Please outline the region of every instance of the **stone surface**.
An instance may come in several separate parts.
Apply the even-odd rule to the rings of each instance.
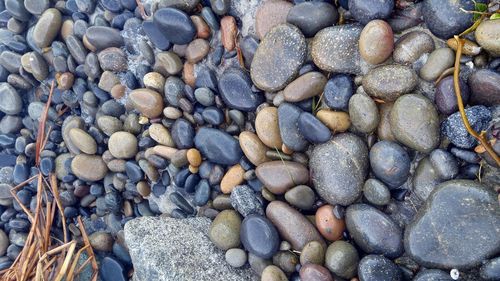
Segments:
[[[315,194],[313,190],[309,187],[305,185],[299,185],[294,187],[286,192],[284,196],[285,196],[285,200],[293,206],[304,210],[308,210],[312,208],[315,201]]]
[[[166,38],[169,41],[174,44],[178,44],[180,45],[189,43],[193,38],[196,34],[196,29],[192,21],[188,15],[184,12],[180,10],[173,8],[163,8],[158,10],[154,13],[153,20],[154,24],[156,25]]]
[[[298,120],[298,125],[300,133],[310,142],[315,144],[319,143],[323,143],[329,140],[332,136],[329,128],[313,115],[308,112],[302,112]]]
[[[106,163],[102,160],[101,156],[94,155],[78,154],[71,162],[71,169],[72,173],[79,178],[85,181],[98,181],[104,178],[108,170]]]
[[[384,19],[389,17],[394,7],[394,0],[381,1],[375,0],[350,0],[348,3],[348,8],[355,20],[363,24],[366,24],[370,21],[376,19]]]
[[[261,164],[270,160],[266,155],[266,151],[269,149],[265,145],[259,138],[256,134],[248,131],[245,131],[239,134],[239,143],[242,150],[245,155],[251,163],[257,166]]]
[[[241,241],[246,250],[252,254],[261,258],[267,259],[270,258],[278,251],[280,242],[278,232],[270,220],[263,216],[255,214],[251,214],[245,218],[242,223],[240,235]]]
[[[279,125],[278,118],[278,109],[275,107],[266,107],[258,112],[256,118],[255,122],[255,126],[256,132],[258,136],[263,143],[270,148],[275,148],[280,149],[283,143],[281,138]]]
[[[349,279],[355,276],[359,260],[358,253],[356,249],[353,245],[345,241],[336,241],[328,246],[326,253],[325,260],[325,266],[333,273],[343,278]]]
[[[62,24],[62,16],[58,9],[50,8],[43,12],[33,30],[33,40],[37,47],[42,48],[48,47],[56,37],[58,34]]]
[[[414,221],[405,230],[405,248],[407,253],[420,264],[427,267],[449,269],[453,268],[462,269],[467,269],[477,265],[483,260],[497,253],[500,249],[500,230],[496,227],[500,222],[500,210],[496,194],[481,184],[466,180],[454,180],[440,184],[427,200],[424,206],[419,211]]]
[[[468,79],[468,83],[471,90],[470,102],[474,104],[481,104],[487,106],[497,105],[500,104],[500,74],[496,72],[486,69],[479,69],[471,74]]]
[[[296,26],[301,30],[306,37],[313,37],[317,32],[326,27],[334,25],[337,21],[339,16],[336,8],[328,3],[319,1],[317,2],[302,2],[292,7],[288,13],[286,20],[287,22]]]
[[[230,165],[236,164],[239,161],[243,154],[237,140],[225,132],[215,129],[203,127],[196,134],[194,141],[196,148],[209,160],[217,164]]]
[[[458,111],[458,105],[456,95],[454,88],[454,80],[452,76],[444,77],[436,86],[435,97],[435,102],[436,106],[440,113],[447,115],[449,115],[457,111]],[[468,85],[460,79],[459,84],[463,104],[467,104],[470,96],[470,93]]]
[[[129,100],[133,107],[141,113],[150,118],[154,118],[160,116],[163,110],[163,100],[160,94],[155,91],[147,89],[137,89],[132,91],[129,95]]]
[[[425,64],[421,68],[419,73],[421,78],[427,81],[432,81],[437,79],[441,74],[445,70],[453,66],[455,57],[455,53],[449,48],[438,48],[431,53],[428,58]]]
[[[480,25],[477,28],[474,33],[477,43],[492,55],[496,57],[500,56],[500,45],[499,41],[500,37],[500,22],[493,20],[489,20],[485,21],[482,21]]]
[[[264,215],[264,211],[262,201],[262,199],[257,196],[253,189],[247,185],[241,185],[235,187],[232,191],[230,197],[233,208],[239,212],[243,217],[247,217],[249,215],[253,214]]]
[[[102,50],[111,47],[120,47],[124,45],[124,40],[121,35],[119,30],[110,27],[100,26],[90,26],[86,31],[85,36],[89,43],[98,50]]]
[[[133,134],[123,131],[119,131],[121,132],[116,132],[111,135],[108,142],[109,152],[115,157],[121,159],[125,159],[134,157],[137,153],[138,149],[138,143],[136,138]]]
[[[353,80],[351,76],[344,74],[336,74],[331,77],[326,84],[324,90],[323,96],[323,100],[327,106],[335,110],[339,110],[348,111],[348,103],[355,90]]]
[[[364,142],[358,137],[349,133],[336,134],[329,142],[314,147],[310,157],[310,168],[312,181],[319,195],[330,204],[334,205],[338,204],[346,206],[354,202],[361,194],[362,187],[366,176],[368,172],[368,151]]]
[[[10,115],[15,115],[21,112],[22,108],[22,100],[16,89],[7,83],[0,83],[0,111]]]
[[[261,4],[257,10],[255,14],[255,31],[258,38],[262,40],[269,31],[274,27],[280,24],[286,23],[287,15],[293,6],[292,4],[286,1],[280,0],[272,0],[270,1],[266,1]]]
[[[442,39],[446,40],[453,37],[453,35],[458,35],[473,24],[473,15],[469,13],[464,13],[461,9],[468,11],[474,10],[474,5],[473,1],[467,0],[424,0],[422,10],[424,20],[427,26],[433,34]]]
[[[258,178],[268,190],[275,194],[283,194],[293,186],[307,183],[309,179],[309,173],[307,168],[303,165],[296,162],[286,161],[272,161],[263,163],[256,168],[256,174]]]
[[[210,223],[210,219],[201,217],[180,220],[169,218],[142,217],[128,222],[125,226],[125,241],[129,249],[134,266],[134,278],[138,281],[161,280],[171,281],[184,280],[213,280],[218,279],[235,281],[246,280],[259,280],[250,269],[234,269],[224,261],[224,252],[217,249],[209,239],[207,235]]]
[[[315,220],[315,224],[320,233],[329,241],[334,241],[339,240],[342,236],[345,229],[345,225],[344,220],[336,217],[334,213],[334,207],[328,204],[321,207],[316,211]]]
[[[414,70],[409,67],[402,65],[384,65],[371,70],[364,76],[362,81],[363,89],[371,96],[387,101],[394,101],[403,94],[409,93],[417,86],[418,78]]]
[[[394,61],[401,64],[411,64],[415,62],[423,55],[427,53],[431,53],[435,48],[433,39],[430,35],[422,31],[413,31],[406,34],[399,38],[395,45],[393,56]]]
[[[358,276],[360,281],[377,280],[398,281],[402,280],[402,273],[398,266],[388,259],[382,256],[374,255],[368,255],[363,257],[359,263],[358,270]]]
[[[320,265],[314,264],[307,264],[303,266],[302,266],[300,270],[300,277],[302,281],[332,281],[334,280],[331,274],[328,269]]]
[[[283,144],[293,151],[302,151],[306,149],[308,143],[304,136],[300,132],[298,124],[299,118],[303,111],[297,106],[290,103],[282,103],[278,109],[278,120],[280,133]]]
[[[470,135],[467,131],[464,125],[459,112],[456,112],[448,117],[441,125],[441,129],[444,135],[456,146],[460,148],[466,148],[468,149],[473,147],[477,144],[477,140]],[[492,117],[490,111],[487,107],[478,105],[478,106],[469,107],[465,111],[468,120],[471,126],[476,132],[480,132],[486,129]]]
[[[228,68],[220,78],[218,85],[221,96],[226,105],[230,108],[246,111],[254,111],[257,107],[260,104],[264,101],[264,97],[259,93],[252,92],[252,82],[249,76],[243,70],[236,68]]]
[[[364,94],[354,94],[349,101],[349,116],[352,124],[355,129],[360,132],[365,133],[370,133],[374,131],[377,127],[380,119],[379,112],[376,104],[373,99],[368,96]]]
[[[305,74],[299,77],[286,86],[283,92],[284,100],[290,102],[299,102],[307,99],[321,94],[327,82],[326,77],[322,73],[313,71]]]
[[[389,58],[392,53],[394,46],[394,37],[392,29],[388,23],[382,20],[375,20],[368,22],[361,32],[359,40],[359,48],[360,54],[368,63],[373,64],[378,64],[383,62]]]
[[[409,156],[405,149],[395,142],[385,141],[381,141],[373,145],[370,151],[370,165],[372,170],[376,177],[380,179],[390,187],[396,188],[403,184],[407,180],[410,170],[410,163],[411,161]]]
[[[226,250],[240,246],[240,235],[241,219],[239,215],[236,211],[232,210],[225,210],[219,213],[212,223],[208,234],[211,240],[218,248],[222,250]]]

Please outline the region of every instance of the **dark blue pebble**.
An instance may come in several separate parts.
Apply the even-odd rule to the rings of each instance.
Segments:
[[[14,146],[16,139],[14,135],[8,134],[1,134],[0,137],[0,146],[4,148],[6,148]]]
[[[190,173],[188,168],[185,168],[181,170],[176,174],[175,173],[174,179],[173,179],[176,186],[180,187],[184,187],[186,181]]]
[[[178,207],[184,212],[189,215],[195,213],[195,209],[189,203],[181,194],[177,192],[174,192],[169,195],[169,199]]]
[[[172,45],[170,42],[163,34],[153,22],[154,21],[144,21],[142,27],[149,39],[154,45],[157,48],[161,50],[166,50],[170,49]]]
[[[327,106],[333,109],[338,110],[342,110],[347,111],[348,107],[349,101],[354,92],[354,84],[351,76],[344,74],[338,74],[330,78],[325,86],[323,98]]]
[[[205,121],[209,124],[216,126],[222,124],[224,121],[224,116],[223,112],[219,108],[213,107],[208,107],[202,112],[202,116]]]
[[[104,198],[105,200],[105,204],[107,209],[112,212],[118,212],[121,210],[121,206],[122,200],[120,194],[117,192],[110,192],[106,194]]]
[[[43,175],[47,176],[54,171],[55,166],[55,162],[53,158],[49,157],[45,157],[44,159],[43,157],[40,163],[40,171],[41,171]]]
[[[70,14],[78,12],[78,8],[75,0],[70,0],[66,1],[65,9],[67,10],[63,11],[65,13]]]
[[[190,43],[196,34],[196,29],[192,21],[188,15],[184,12],[180,10],[173,8],[163,8],[156,11],[153,16],[153,22],[163,34],[171,43],[180,45]]]
[[[9,227],[13,230],[20,232],[26,232],[29,230],[30,224],[28,220],[21,219],[17,219],[17,218],[9,221]]]
[[[364,25],[370,21],[376,19],[384,19],[389,17],[393,10],[394,6],[394,0],[379,1],[367,0],[349,0],[348,4],[350,12],[354,19]]]
[[[219,21],[213,12],[209,7],[204,7],[201,12],[201,15],[202,17],[209,26],[210,27],[212,31],[218,31],[220,28]]]
[[[169,173],[168,170],[164,170],[166,171],[163,171],[161,176],[162,180],[162,182],[165,186],[169,186],[171,181],[171,178]]]
[[[27,164],[17,164],[14,166],[13,177],[13,181],[15,184],[19,184],[23,182],[28,179],[29,173],[29,166],[28,168]]]
[[[6,257],[0,257],[0,271],[10,268],[13,262],[13,261],[9,259],[9,258],[5,256]]]
[[[391,197],[395,199],[395,200],[402,201],[404,200],[406,195],[408,194],[409,190],[407,189],[393,189],[395,190],[391,190]]]
[[[104,258],[103,258],[100,264],[99,271],[100,269],[100,278],[104,281],[126,281],[127,279],[124,274],[124,269],[122,265],[117,261],[114,259],[110,257],[106,257]]]
[[[152,193],[157,197],[161,196],[162,195],[166,192],[167,187],[161,184],[154,184],[152,188]]]
[[[14,208],[8,208],[1,214],[0,219],[3,222],[7,222],[15,216],[17,212]]]
[[[409,173],[411,160],[406,150],[396,142],[386,141],[379,141],[370,149],[369,158],[371,167],[376,177],[388,185],[389,188],[396,188],[402,185],[407,180]]]
[[[242,38],[240,42],[240,48],[245,61],[245,67],[250,68],[253,58],[259,44],[258,40],[254,37],[249,35]]]
[[[78,216],[79,214],[79,210],[77,208],[73,207],[69,206],[71,207],[68,207],[64,208],[64,214],[65,218],[74,218]]]
[[[127,161],[125,165],[125,170],[127,175],[130,182],[135,183],[139,181],[144,177],[143,173],[141,169],[137,163],[132,161]]]
[[[313,63],[306,63],[299,69],[299,73],[298,75],[300,76],[309,72],[317,70]]]
[[[114,13],[119,13],[123,8],[120,2],[120,0],[100,0],[100,4],[104,7],[104,9],[108,10]]]
[[[301,133],[309,142],[317,144],[327,142],[331,137],[331,133],[329,129],[320,121],[313,115],[308,112],[303,112],[300,116],[298,122],[298,126]]]
[[[126,11],[116,16],[112,19],[111,26],[118,29],[122,30],[126,21],[129,19],[134,17],[134,15],[133,13],[129,11]]]
[[[24,153],[26,146],[26,138],[21,136],[19,137],[17,137],[15,143],[14,147],[17,153],[19,154]]]
[[[220,46],[215,47],[213,52],[210,55],[210,59],[211,57],[212,62],[215,66],[219,66],[222,60],[222,57],[224,53],[224,48],[222,45],[218,45]]]
[[[250,162],[246,156],[244,156],[240,159],[239,163],[245,171],[251,170],[252,169],[256,167]]]
[[[298,107],[292,104],[288,103],[282,103],[278,108],[278,121],[280,130],[280,134],[284,144],[289,148],[294,151],[301,151],[305,149],[308,145],[308,143],[304,136],[300,132],[298,125],[298,121],[300,116],[303,111]]]
[[[224,60],[225,59],[230,59],[236,56],[237,55],[237,51],[235,50],[227,52],[223,55]]]
[[[467,150],[453,147],[450,151],[454,156],[462,160],[473,164],[478,163],[482,160],[481,159],[478,154],[472,151]]]
[[[200,180],[200,176],[197,174],[190,174],[186,179],[184,186],[185,191],[189,193],[194,193],[196,189],[196,187]]]
[[[130,89],[135,89],[137,86],[138,85],[137,80],[135,76],[131,71],[127,71],[123,76],[123,80],[122,80],[125,84],[126,87]]]
[[[211,193],[209,182],[205,179],[204,179],[200,181],[196,187],[195,197],[194,198],[194,202],[196,206],[204,206],[208,201],[210,197],[210,191]]]
[[[230,135],[220,130],[203,127],[198,130],[194,140],[196,148],[211,162],[224,165],[235,165],[243,155],[238,141]]]
[[[359,262],[358,269],[358,277],[362,280],[371,280],[375,281],[392,280],[402,280],[402,273],[398,266],[388,259],[383,256],[377,255],[367,255]]]
[[[11,17],[10,13],[6,10],[0,12],[0,27],[5,28],[3,27],[7,27],[7,24],[9,20]]]
[[[474,180],[478,178],[480,178],[480,165],[476,164],[468,164],[464,166],[463,165],[460,169],[460,172],[458,178]]]
[[[172,211],[170,215],[173,218],[180,219],[184,219],[188,217],[188,215],[180,209],[176,208],[173,210]]]
[[[150,148],[156,145],[156,143],[152,138],[148,137],[144,137],[140,139],[138,143],[138,147],[142,150],[145,149]]]
[[[205,66],[201,66],[198,71],[196,78],[195,83],[196,88],[200,88],[204,87],[208,88],[216,93],[218,92],[218,82],[214,71]]]
[[[261,192],[263,188],[263,185],[261,181],[257,178],[250,180],[247,181],[247,185],[249,185],[253,190],[257,192]]]
[[[212,168],[215,165],[208,161],[203,161],[200,166],[198,172],[201,178],[206,179],[208,179],[210,175]]]
[[[468,133],[463,123],[459,112],[456,112],[448,117],[441,125],[441,129],[444,135],[456,146],[460,148],[471,149],[477,144],[477,140]],[[471,126],[476,132],[480,132],[486,129],[488,125],[492,118],[491,111],[487,107],[480,105],[470,107],[465,110],[467,118]]]
[[[12,154],[0,154],[0,168],[2,168],[8,166],[14,166],[16,163],[16,156]]]
[[[171,133],[173,140],[175,144],[178,149],[185,149],[190,148],[194,146],[193,139],[195,133],[194,129],[190,122],[182,118],[178,118],[174,123],[171,129]]]
[[[280,239],[277,231],[274,225],[266,217],[254,214],[246,216],[242,223],[240,233],[240,238],[244,248],[252,254],[261,258],[266,259],[270,258],[279,250]]]
[[[134,11],[137,6],[137,4],[135,0],[122,0],[120,1],[122,6],[126,9],[131,10],[129,11]]]
[[[24,1],[20,0],[6,0],[4,1],[6,9],[10,14],[13,17],[18,20],[23,21],[27,21],[30,19],[31,15],[27,10],[24,5]]]
[[[154,166],[159,169],[163,169],[167,168],[168,165],[168,161],[165,159],[159,156],[155,155],[150,155],[147,160]]]
[[[127,265],[132,265],[132,263],[130,255],[127,249],[118,243],[116,241],[113,245],[112,250],[114,255],[122,262]]]
[[[76,13],[72,13],[72,17],[73,21],[81,20],[85,21],[88,21],[89,20],[88,16],[84,13],[80,12],[74,12]]]
[[[226,105],[230,108],[246,111],[254,111],[264,100],[264,95],[260,93],[252,93],[252,82],[249,76],[245,72],[238,68],[228,68],[219,79],[218,87],[222,98]]]

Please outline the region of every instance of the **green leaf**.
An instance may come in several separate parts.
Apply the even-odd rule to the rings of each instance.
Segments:
[[[500,19],[500,13],[495,13],[491,15],[490,20],[496,20]]]
[[[485,12],[486,11],[488,7],[487,4],[481,3],[477,3],[476,1],[475,6],[475,11],[481,12]]]

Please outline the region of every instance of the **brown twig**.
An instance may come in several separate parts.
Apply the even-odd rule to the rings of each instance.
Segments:
[[[454,71],[454,88],[456,96],[460,114],[464,125],[469,134],[479,141],[486,151],[494,160],[496,164],[500,166],[500,158],[493,149],[488,141],[485,136],[486,134],[484,131],[479,134],[472,128],[470,124],[466,115],[459,84],[460,60],[462,52],[462,48],[464,43],[463,39],[459,38],[459,36],[453,36],[457,42],[457,48],[455,60]]]

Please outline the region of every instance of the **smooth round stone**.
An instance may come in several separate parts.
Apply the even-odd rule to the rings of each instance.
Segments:
[[[208,53],[210,49],[209,41],[199,38],[190,42],[186,49],[185,56],[186,60],[190,63],[194,64],[200,61],[205,58]]]
[[[243,131],[239,136],[239,143],[242,150],[244,154],[251,163],[257,166],[261,164],[270,160],[266,155],[267,148],[258,137],[256,134],[248,131]]]
[[[122,159],[132,158],[136,155],[138,150],[137,141],[136,137],[132,134],[128,132],[121,131],[112,134],[109,139],[108,143],[108,147],[110,152],[115,158]]]
[[[22,0],[5,0],[4,2],[5,8],[13,18],[14,18],[21,21],[28,21],[31,17],[31,15],[25,7],[24,5],[24,1]]]
[[[358,42],[362,29],[361,25],[353,24],[347,24],[345,25],[329,27],[323,29],[317,33],[312,42],[311,53],[314,63],[321,69],[330,72],[354,74],[360,74],[361,70],[360,63],[361,59],[359,51]]]
[[[327,82],[324,88],[323,92],[323,100],[327,106],[335,110],[342,110],[347,111],[348,107],[349,100],[354,92],[354,84],[352,79],[349,75],[343,74],[336,74],[331,77]]]
[[[48,75],[49,71],[47,63],[43,57],[39,54],[36,52],[32,52],[28,54],[30,71],[33,75],[38,81],[42,81],[46,79]]]
[[[110,136],[114,133],[123,129],[123,125],[119,119],[115,117],[105,115],[103,116],[98,117],[97,122],[96,122],[99,128],[105,135]]]
[[[329,270],[326,268],[320,265],[316,264],[306,264],[301,267],[300,272],[300,277],[302,281],[332,281],[334,280]]]
[[[169,146],[170,147],[174,147],[174,142],[169,132],[163,125],[156,123],[151,125],[148,129],[151,138],[161,145]]]
[[[244,111],[254,111],[260,103],[261,104],[264,100],[264,96],[261,94],[252,92],[252,82],[246,73],[239,68],[228,68],[221,76],[218,83],[219,90],[223,101],[228,107]]]
[[[0,65],[4,67],[8,72],[13,73],[19,73],[19,69],[21,65],[21,55],[18,54],[14,52],[8,51],[3,51],[0,55]]]
[[[280,251],[274,255],[272,261],[273,259],[273,263],[281,269],[287,274],[290,274],[296,271],[297,267],[299,263],[298,258],[295,254],[290,251]]]
[[[491,106],[495,105],[500,104],[500,74],[496,72],[486,69],[479,69],[471,74],[468,79],[468,83],[471,90],[471,95],[470,102],[473,104],[481,104],[487,106]]]
[[[449,273],[443,271],[438,269],[423,269],[418,272],[418,274],[414,277],[413,281],[431,281],[435,280],[444,281],[453,281]]]
[[[268,147],[273,148],[280,149],[283,143],[281,138],[278,117],[278,109],[275,107],[265,107],[257,113],[255,121],[255,126],[256,132],[261,141]]]
[[[359,51],[362,58],[366,61],[371,64],[379,64],[387,60],[391,56],[394,46],[394,37],[392,29],[390,25],[386,22],[382,20],[372,20],[364,27],[360,35],[359,42]]]
[[[414,70],[409,67],[402,65],[394,65],[384,65],[371,70],[364,76],[362,81],[363,89],[371,96],[387,101],[395,101],[400,96],[411,92],[417,86],[418,78]]]
[[[89,237],[89,239],[90,243],[95,250],[106,252],[110,252],[112,250],[112,246],[114,241],[112,235],[109,233],[101,231],[100,231],[92,233]]]
[[[420,70],[420,77],[427,81],[433,81],[437,79],[445,70],[453,66],[455,57],[455,54],[452,49],[448,48],[438,48],[431,53],[428,58],[426,62]]]
[[[273,201],[266,207],[266,217],[274,224],[282,238],[290,243],[294,250],[301,251],[306,244],[312,241],[319,241],[324,247],[326,245],[323,239],[311,222],[306,217],[289,205],[281,201]]]
[[[299,77],[286,86],[283,92],[284,100],[290,102],[299,102],[318,95],[322,93],[326,83],[328,82],[325,76],[319,72],[309,72]]]
[[[427,27],[433,34],[442,39],[446,40],[453,37],[453,35],[457,35],[464,31],[473,24],[473,15],[470,13],[464,13],[463,10],[470,11],[475,9],[474,1],[464,0],[424,0],[422,8],[423,18]]]
[[[493,259],[488,261],[488,262],[481,266],[480,271],[480,276],[485,279],[487,280],[491,280],[498,279],[498,276],[500,276],[500,258],[498,257]]]
[[[369,133],[374,131],[377,127],[380,120],[379,112],[377,106],[373,100],[369,96],[362,94],[354,94],[349,101],[349,114],[352,125],[359,131],[363,133]]]
[[[254,84],[262,90],[274,92],[282,89],[297,75],[300,68],[306,59],[307,47],[306,41],[304,36],[297,27],[287,24],[281,24],[271,30],[260,43],[252,61],[251,68],[251,77]]]
[[[225,210],[220,212],[214,220],[211,225],[208,234],[210,239],[219,249],[223,250],[227,250],[231,248],[237,248],[240,244],[240,228],[242,223],[239,215],[236,211],[232,210]]]
[[[351,123],[350,118],[348,113],[344,112],[337,111],[333,111],[322,109],[317,112],[316,117],[329,128],[332,132],[344,132],[350,127]]]
[[[170,131],[176,147],[180,149],[185,149],[193,147],[194,143],[193,142],[194,136],[195,134],[194,129],[188,121],[183,118],[178,118],[174,123]]]
[[[102,69],[115,72],[123,72],[128,70],[127,62],[127,57],[125,53],[121,49],[114,47],[110,47],[99,52],[98,56],[98,60],[100,65]]]
[[[163,108],[163,99],[160,94],[155,91],[147,89],[137,89],[132,91],[129,95],[129,100],[134,108],[140,112],[140,113],[149,118],[155,118],[161,115]]]
[[[26,9],[26,10],[35,15],[40,15],[50,7],[50,3],[49,0],[24,0],[24,5]]]
[[[100,275],[99,275],[102,279],[104,281],[123,281],[127,280],[125,276],[124,269],[122,265],[116,260],[111,257],[108,256],[103,258],[100,264],[99,271],[100,271]]]
[[[294,6],[289,10],[286,20],[287,22],[296,26],[301,30],[306,37],[312,37],[320,30],[326,27],[334,25],[337,21],[339,16],[336,8],[331,4],[324,2],[304,2]]]
[[[365,183],[363,187],[363,194],[369,203],[374,204],[372,205],[382,206],[386,205],[390,202],[391,196],[389,188],[380,181],[376,179],[368,179]]]
[[[439,176],[444,180],[448,180],[452,179],[458,175],[459,169],[458,163],[455,157],[449,152],[445,150],[441,149],[437,149],[430,153],[429,158],[434,168]]]
[[[142,28],[144,32],[156,48],[163,50],[168,50],[172,45],[170,42],[160,30],[157,25],[156,26],[152,20],[146,20],[148,21],[143,21]]]
[[[225,258],[227,263],[233,267],[236,268],[242,267],[246,263],[247,259],[247,256],[245,251],[241,249],[237,248],[233,248],[228,250],[225,254]]]
[[[268,265],[263,271],[261,277],[261,281],[287,281],[288,279],[285,273],[278,267],[274,265]]]
[[[358,267],[358,278],[362,281],[366,281],[370,280],[377,281],[398,281],[402,280],[402,273],[398,266],[388,259],[382,256],[376,255],[367,255],[360,260]]]
[[[443,79],[436,85],[435,98],[435,103],[438,110],[441,114],[449,115],[453,113],[458,111],[458,105],[456,95],[454,88],[454,80],[453,76],[448,76]],[[463,81],[459,78],[459,85],[463,104],[467,104],[470,94],[468,85]]]
[[[375,176],[392,188],[400,187],[407,179],[409,174],[411,160],[405,149],[395,142],[385,141],[381,141],[373,145],[370,151],[370,164]]]
[[[221,16],[227,13],[231,5],[231,1],[229,0],[210,0],[211,7],[214,13]]]
[[[477,43],[484,49],[493,56],[496,57],[500,56],[500,44],[498,39],[500,38],[500,22],[493,20],[487,20],[481,22],[477,28],[474,33]]]
[[[305,265],[310,263],[322,265],[324,262],[325,250],[322,244],[316,241],[312,241],[307,244],[304,247],[301,253],[300,254],[300,263],[301,265]]]
[[[448,117],[441,125],[441,130],[444,136],[448,137],[449,140],[456,146],[460,148],[464,148],[468,149],[472,148],[477,144],[477,140],[470,135],[467,131],[465,127],[461,118],[460,112],[456,112]],[[489,123],[492,117],[490,110],[484,106],[479,105],[477,106],[473,106],[465,109],[465,113],[469,122],[471,127],[477,132],[480,132],[487,129]]]
[[[184,89],[185,85],[183,81],[179,78],[175,76],[171,76],[166,79],[166,80],[164,88],[165,95],[168,103],[173,106],[180,107],[180,101],[184,96]]]
[[[197,7],[197,6],[200,2],[200,0],[164,0],[159,3],[158,7],[160,8],[164,8],[169,7],[178,9],[182,10],[186,12],[190,12]]]
[[[452,180],[440,184],[431,194],[412,222],[405,230],[405,249],[407,254],[420,265],[430,268],[455,268],[460,270],[475,267],[488,257],[494,256],[497,252],[500,239],[499,230],[496,226],[500,220],[500,208],[498,201],[497,194],[487,187],[475,181],[463,180]]]
[[[220,183],[220,188],[222,192],[226,194],[231,193],[234,187],[243,183],[244,179],[244,175],[245,171],[244,170],[241,166],[240,164],[237,164],[228,169],[226,173],[223,177]]]
[[[92,46],[99,50],[103,50],[110,47],[120,47],[124,45],[124,40],[119,31],[119,30],[110,27],[102,26],[91,26],[86,30],[85,37]]]
[[[88,52],[87,51],[82,42],[77,37],[73,35],[69,35],[65,40],[66,44],[67,47],[72,56],[78,64],[84,64]]]
[[[334,212],[335,208],[331,205],[325,205],[317,209],[315,216],[315,224],[320,233],[329,241],[334,241],[339,240],[342,236],[345,229],[345,224],[343,219],[337,218]]]
[[[7,251],[7,249],[10,243],[9,244],[9,239],[8,237],[3,230],[0,230],[0,256],[4,256]]]
[[[264,2],[259,6],[255,14],[255,32],[258,38],[262,40],[269,31],[274,27],[280,24],[286,23],[287,15],[293,6],[292,4],[286,1],[280,0],[273,0]]]
[[[348,207],[346,211],[346,215],[345,219],[347,228],[350,234],[358,246],[367,253],[372,254],[378,254],[383,255],[389,258],[395,258],[401,255],[403,251],[403,236],[401,228],[387,215],[375,208],[365,204],[355,204]]]
[[[330,130],[319,120],[315,116],[308,112],[302,112],[299,117],[298,122],[298,127],[301,134],[310,142],[316,144],[323,143],[329,140],[332,136]]]
[[[241,226],[240,237],[242,243],[246,250],[258,257],[266,259],[271,258],[279,249],[280,240],[278,232],[273,224],[266,217],[259,215],[253,214],[247,216],[243,221]]]
[[[206,88],[197,88],[194,92],[195,97],[198,102],[204,106],[211,106],[214,104],[215,100],[215,96],[213,92],[210,89]]]
[[[419,59],[423,54],[430,53],[435,49],[434,42],[431,36],[424,32],[420,31],[414,31],[407,33],[398,39],[398,40],[395,44],[395,46],[393,54],[393,58],[395,62],[403,64],[409,64],[413,63]]]
[[[430,193],[434,190],[437,185],[443,181],[430,161],[429,157],[426,157],[419,162],[416,168],[415,173],[413,177],[413,192],[416,196],[424,201],[429,197]]]
[[[438,146],[440,139],[440,132],[438,115],[437,111],[432,102],[422,95],[412,94],[408,94],[400,97],[395,103],[391,111],[390,122],[392,132],[397,140],[408,147],[424,153],[428,153]]]
[[[208,107],[203,110],[202,115],[203,119],[209,124],[214,125],[219,125],[223,123],[224,121],[224,113],[219,109],[215,107]]]
[[[329,245],[326,252],[325,259],[325,265],[331,272],[340,277],[344,278],[349,279],[355,276],[357,272],[357,268],[359,260],[358,252],[350,243],[343,241],[337,241]]]
[[[101,156],[95,155],[78,154],[71,162],[71,169],[72,173],[80,179],[87,181],[97,181],[102,180],[105,176],[108,170],[106,163],[102,160]]]
[[[286,192],[284,196],[286,201],[293,206],[303,210],[307,210],[312,209],[313,205],[315,201],[315,194],[313,190],[309,187],[305,185],[299,185],[294,187]]]
[[[365,143],[358,137],[349,133],[343,133],[335,135],[329,142],[314,147],[311,154],[309,164],[311,172],[311,178],[317,192],[324,200],[333,205],[339,204],[346,206],[352,203],[361,195],[361,191],[368,171],[368,150]]]
[[[72,128],[69,132],[69,136],[73,144],[82,152],[88,154],[95,154],[97,151],[97,144],[93,137],[89,134],[83,130],[79,128]]]
[[[154,13],[153,20],[154,24],[158,27],[167,40],[174,44],[182,45],[191,42],[196,34],[196,29],[192,21],[188,15],[184,12],[180,10],[173,8],[163,8],[158,10]]]
[[[366,24],[370,21],[376,19],[383,19],[388,18],[391,14],[395,5],[393,0],[382,1],[374,0],[349,0],[348,4],[349,10],[351,14],[354,19],[362,24]]]
[[[44,48],[50,46],[53,40],[55,39],[59,32],[62,24],[62,17],[60,12],[57,9],[52,8],[45,10],[39,19],[33,30],[33,40],[36,45],[40,48]]]
[[[3,113],[11,115],[15,115],[21,112],[22,108],[22,98],[18,93],[16,89],[7,83],[0,83],[0,109]]]
[[[302,184],[306,184],[309,180],[309,172],[305,166],[296,162],[286,161],[272,161],[260,164],[255,171],[258,178],[271,193],[278,194],[283,194],[288,191],[291,187]]]
[[[64,120],[62,128],[62,134],[64,142],[66,145],[69,151],[74,154],[79,154],[80,150],[73,144],[69,135],[69,131],[73,128],[78,128],[83,129],[84,127],[84,122],[82,118],[75,116],[70,116]]]
[[[290,103],[282,103],[278,109],[278,120],[281,138],[284,144],[290,149],[294,151],[302,151],[306,149],[308,145],[308,143],[304,136],[300,132],[298,122],[299,118],[303,111],[299,107],[294,105]]]
[[[238,163],[243,154],[237,140],[228,134],[220,130],[204,127],[202,127],[197,133],[194,139],[195,146],[208,160],[214,163],[225,165],[233,165]]]

